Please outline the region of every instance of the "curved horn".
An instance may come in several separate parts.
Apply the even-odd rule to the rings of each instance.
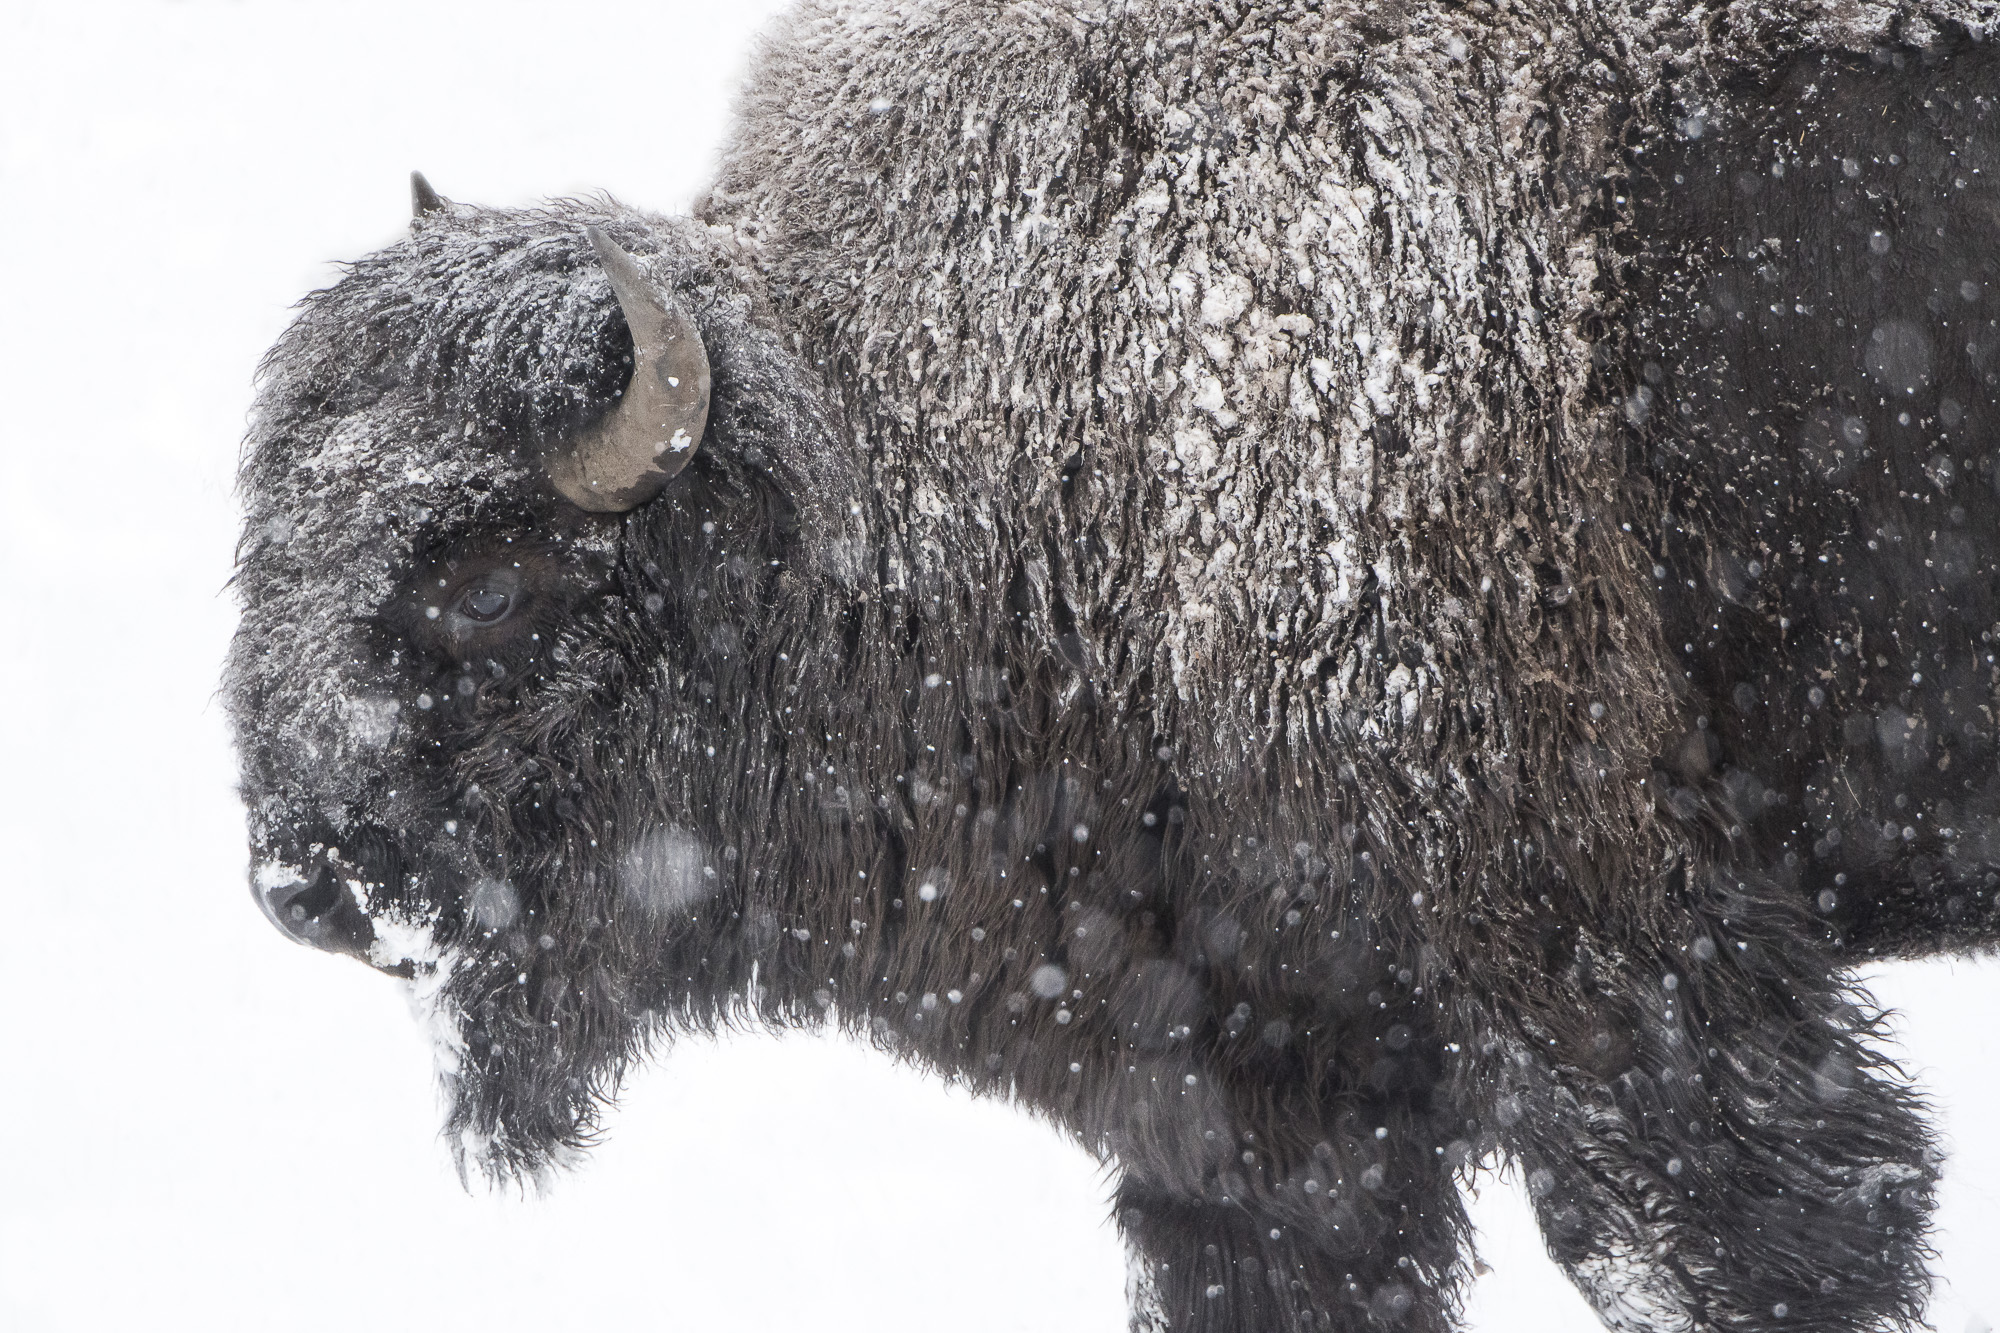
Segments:
[[[446,210],[449,202],[436,191],[420,171],[412,171],[410,179],[412,202],[412,221],[421,219],[428,215]]]
[[[560,494],[587,511],[607,513],[627,512],[651,499],[690,462],[705,428],[710,392],[710,368],[697,328],[658,294],[633,258],[594,226],[586,230],[630,329],[634,346],[634,371],[622,398],[602,418],[549,447],[541,460],[552,483]]]

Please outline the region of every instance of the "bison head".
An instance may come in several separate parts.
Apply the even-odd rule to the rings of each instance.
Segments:
[[[701,227],[574,201],[538,211],[490,211],[445,204],[420,184],[413,232],[313,296],[266,362],[240,477],[246,519],[237,583],[244,611],[228,665],[227,698],[242,757],[256,899],[285,934],[409,978],[433,1015],[458,1151],[498,1173],[531,1171],[590,1136],[596,1107],[658,1023],[716,1021],[729,1003],[723,924],[740,917],[761,831],[732,792],[773,780],[771,688],[791,664],[782,606],[838,581],[858,509],[836,468],[814,383],[763,320],[751,280]]]

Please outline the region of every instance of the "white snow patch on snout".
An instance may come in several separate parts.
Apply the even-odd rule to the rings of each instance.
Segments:
[[[394,967],[406,963],[413,964],[420,971],[437,966],[443,956],[434,936],[435,916],[416,917],[392,908],[370,918],[374,939],[368,950],[369,961],[379,966]]]
[[[258,863],[253,870],[253,882],[260,894],[266,894],[276,889],[302,882],[307,878],[302,868],[283,861],[271,860]]]

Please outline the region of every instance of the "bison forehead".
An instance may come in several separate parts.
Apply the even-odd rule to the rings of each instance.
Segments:
[[[441,419],[469,420],[503,435],[549,436],[616,395],[630,343],[608,286],[589,253],[582,229],[593,223],[609,226],[645,251],[661,248],[648,223],[602,209],[573,212],[482,212],[426,223],[414,236],[354,263],[340,281],[311,297],[265,365],[262,403],[280,417],[343,416],[398,392]]]
[[[254,559],[268,538],[329,558],[386,530],[406,539],[423,525],[473,521],[503,499],[526,504],[538,493],[535,452],[615,399],[629,364],[630,340],[601,271],[583,258],[585,225],[614,223],[611,213],[478,212],[427,223],[410,238],[353,264],[338,283],[311,296],[264,366],[242,474],[247,503],[246,558]],[[619,214],[618,233],[649,251],[662,248],[647,223]]]
[[[287,456],[288,467],[260,470],[249,489],[244,562],[250,570],[269,564],[292,580],[322,578],[340,584],[356,611],[377,606],[391,591],[389,570],[409,557],[419,534],[475,524],[501,497],[525,494],[533,480],[531,471],[512,451],[493,445],[470,421],[456,427],[404,401],[387,401],[259,445]]]
[[[296,455],[287,498],[292,512],[320,511],[345,502],[366,504],[372,521],[399,519],[412,525],[471,511],[484,497],[524,486],[532,476],[512,448],[494,442],[478,422],[443,420],[420,405],[388,401],[332,422],[324,436],[305,435],[294,443]],[[341,515],[350,524],[357,515]]]

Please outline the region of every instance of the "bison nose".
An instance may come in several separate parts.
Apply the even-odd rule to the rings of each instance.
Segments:
[[[272,923],[297,942],[366,959],[374,937],[372,925],[334,871],[322,861],[314,863],[303,878],[294,876],[275,881],[259,880],[253,887],[253,894]]]

